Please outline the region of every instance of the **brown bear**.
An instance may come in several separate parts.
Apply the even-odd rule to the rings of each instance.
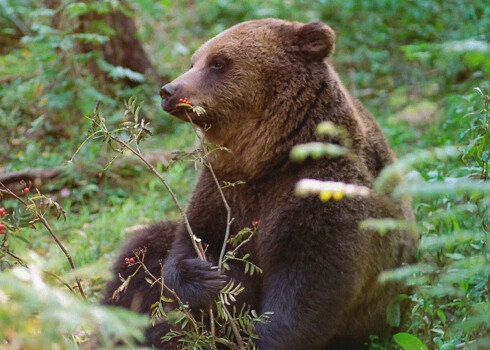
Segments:
[[[375,178],[384,167],[395,160],[379,127],[365,108],[346,91],[331,65],[325,61],[334,48],[335,34],[329,26],[318,22],[304,24],[273,19],[248,21],[234,26],[205,43],[194,55],[188,71],[161,89],[162,108],[174,116],[187,121],[185,110],[178,102],[185,97],[206,110],[204,115],[191,114],[192,122],[202,128],[206,141],[226,147],[229,151],[217,151],[210,156],[209,161],[219,181],[245,181],[240,185],[223,189],[234,219],[231,229],[231,235],[259,220],[257,233],[245,249],[251,256],[251,260],[263,269],[263,275],[245,276],[242,263],[233,264],[225,277],[213,267],[218,261],[226,228],[226,210],[209,168],[203,167],[186,213],[194,233],[207,245],[207,263],[198,259],[183,223],[163,223],[138,233],[123,250],[114,267],[114,280],[107,285],[104,303],[123,306],[147,313],[161,291],[145,282],[143,273],[138,274],[117,301],[111,300],[112,293],[119,286],[118,273],[125,277],[135,271],[123,263],[123,257],[132,255],[133,249],[146,246],[146,263],[154,275],[160,275],[160,260],[164,261],[165,282],[194,310],[209,307],[227,278],[242,282],[245,288],[237,304],[246,303],[259,312],[273,312],[269,324],[259,324],[255,330],[258,335],[257,345],[260,350],[313,350],[363,348],[370,334],[385,335],[391,331],[386,321],[387,304],[400,292],[396,285],[380,285],[377,280],[380,273],[411,261],[418,238],[414,232],[393,231],[385,236],[361,231],[358,223],[368,218],[391,218],[413,220],[409,203],[398,203],[383,195],[332,200],[324,203],[315,197],[299,197],[294,194],[295,183],[304,178],[342,182],[372,187]],[[351,141],[351,155],[294,163],[288,155],[294,145],[318,140],[315,128],[321,121],[330,121],[346,130]],[[161,348],[160,338],[166,331],[165,324],[147,330],[147,343]]]

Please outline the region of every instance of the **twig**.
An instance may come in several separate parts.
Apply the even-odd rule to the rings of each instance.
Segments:
[[[74,157],[85,143],[96,134],[102,133],[108,136],[111,140],[116,142],[121,145],[139,158],[158,178],[164,186],[171,196],[174,202],[177,206],[181,214],[188,233],[191,239],[194,248],[200,260],[206,261],[204,254],[199,248],[196,241],[196,237],[193,232],[188,219],[186,213],[172,189],[165,179],[155,168],[142,154],[138,145],[138,135],[134,139],[136,150],[121,138],[113,136],[111,131],[107,130],[107,127],[94,119],[90,119],[100,130],[94,132],[84,140],[81,146],[80,145],[71,159],[73,162]],[[94,115],[99,119],[99,104],[98,101],[94,109]]]
[[[66,257],[70,265],[72,271],[75,271],[76,269],[71,256],[63,244],[58,238],[43,215],[36,210],[35,214],[38,219],[47,230],[55,241],[58,246],[62,251]],[[6,187],[3,183],[0,182],[0,186],[3,187],[2,193],[3,191],[9,194],[17,200],[27,207],[28,203],[21,198],[12,191]],[[79,290],[80,294],[85,301],[86,297],[82,288],[80,280],[78,277],[75,277],[76,283]]]
[[[219,268],[222,269],[222,264],[224,255],[225,255],[227,243],[229,238],[230,232],[231,223],[233,222],[233,218],[231,216],[231,208],[228,203],[226,199],[223,191],[215,174],[213,167],[208,163],[207,167],[208,167],[216,184],[224,205],[226,209],[227,213],[227,222],[225,234],[223,241],[222,247],[219,258],[218,263]]]
[[[477,340],[473,340],[471,341],[465,342],[458,344],[455,346],[455,350],[463,349],[467,346],[469,346],[477,342],[475,341]]]
[[[162,282],[161,279],[157,279],[148,269],[142,259],[141,261],[138,256],[138,259],[141,267],[144,269],[145,273],[151,277],[154,281],[155,282],[160,284],[162,288],[163,288],[172,295],[179,304],[179,305],[181,309],[190,321],[192,324],[196,333],[200,333],[198,331],[198,326],[194,318],[188,311],[185,307],[181,300],[174,290],[171,289]]]
[[[6,253],[8,255],[15,259],[18,263],[24,267],[27,267],[27,264],[19,257],[7,250]]]
[[[203,138],[199,133],[196,126],[187,112],[186,113],[189,121],[192,127],[194,132],[198,138],[200,142],[199,146],[205,156],[203,156],[203,163],[209,170],[211,174],[219,192],[223,203],[227,212],[227,221],[223,243],[218,262],[218,266],[221,271],[222,265],[224,254],[225,256],[227,242],[229,238],[231,224],[234,220],[231,216],[231,208],[228,203],[218,179],[211,164],[207,159],[207,157],[210,153],[207,152]]]
[[[62,243],[54,233],[54,232],[45,218],[41,214],[37,213],[37,216],[43,225],[48,231],[59,247],[65,255],[69,263],[72,270],[73,271],[77,270],[76,269],[71,256],[69,252],[67,250]],[[75,280],[80,293],[84,300],[86,300],[86,297],[82,288],[80,280],[78,277],[75,277]]]
[[[8,194],[12,196],[17,200],[21,202],[23,205],[28,206],[27,202],[26,202],[21,198],[13,192],[1,182],[0,181],[0,186],[4,187],[2,188],[4,189],[0,189],[0,192]]]
[[[223,260],[224,261],[231,258],[231,259],[242,261],[246,261],[247,260],[241,259],[239,259],[235,257],[236,253],[238,252],[240,248],[249,242],[252,238],[255,232],[253,231],[251,231],[250,235],[236,246],[231,252],[231,257],[230,256],[226,256]]]
[[[196,237],[193,232],[191,227],[187,216],[183,208],[175,194],[165,179],[145,158],[142,154],[134,149],[128,144],[124,141],[118,137],[111,136],[110,137],[113,141],[117,142],[126,148],[144,162],[147,167],[155,174],[165,187],[171,196],[174,202],[177,206],[182,216],[184,223],[189,234],[193,245],[195,250],[198,255],[199,259],[204,261],[206,260],[202,252],[199,248],[196,241]]]
[[[194,234],[191,227],[186,213],[172,189],[165,179],[142,154],[139,145],[139,134],[131,136],[128,142],[116,136],[113,136],[113,132],[107,130],[107,128],[103,123],[99,123],[100,118],[99,115],[98,105],[97,103],[94,112],[95,118],[91,119],[92,123],[101,129],[93,134],[100,133],[105,134],[107,139],[115,142],[127,149],[141,160],[160,181],[169,193],[177,206],[182,216],[185,226],[190,237],[194,248],[200,260],[206,261],[205,252],[201,243]],[[234,220],[231,216],[231,210],[218,179],[210,163],[205,161],[208,155],[205,148],[203,139],[199,134],[189,115],[187,114],[193,128],[199,140],[202,153],[201,158],[205,166],[209,169],[216,184],[225,207],[227,211],[227,221],[225,235],[222,248],[219,256],[218,265],[221,270],[226,249],[226,245],[229,238],[231,224]],[[152,274],[140,260],[141,265],[149,276],[156,282],[160,283],[179,303],[182,310],[191,321],[197,334],[198,332],[197,325],[192,316],[185,308],[177,294]],[[246,350],[238,328],[234,320],[229,313],[222,301],[220,301],[227,315],[238,344],[239,349]],[[211,330],[213,341],[215,340],[215,322],[212,307],[209,311]],[[134,148],[130,145],[133,140],[135,144]]]
[[[207,155],[206,149],[203,138],[199,133],[195,125],[186,110],[186,114],[189,120],[194,131],[200,142],[200,147],[202,151],[206,156],[202,158],[204,164],[209,170],[211,174],[219,192],[227,212],[227,219],[226,224],[225,235],[222,246],[218,262],[218,266],[221,271],[222,268],[222,264],[226,249],[227,243],[229,238],[231,223],[234,221],[231,217],[231,208],[228,203],[218,179],[211,164],[207,159]],[[231,315],[221,299],[220,302],[227,315],[234,334],[238,344],[240,350],[245,350],[242,338],[239,331],[237,326]],[[214,317],[212,313],[212,309],[210,309],[211,328],[213,332],[214,321]],[[213,335],[214,340],[214,332]]]
[[[231,315],[224,304],[222,302],[223,308],[223,309],[227,315],[228,318],[230,322],[230,326],[231,326],[236,339],[240,350],[245,350],[245,347],[242,338],[238,329]]]
[[[73,294],[76,294],[75,290],[66,282],[60,277],[55,274],[48,271],[44,271],[44,269],[42,272],[47,275],[54,277],[56,279],[61,283],[67,287]],[[14,259],[21,265],[26,268],[28,268],[28,264],[19,257],[7,250],[6,253],[6,254],[10,256]]]
[[[210,317],[210,323],[211,333],[214,343],[215,335],[216,337],[215,321],[214,314],[212,308],[209,309]]]
[[[65,281],[60,277],[55,274],[48,271],[41,271],[45,274],[55,278],[56,279],[61,283],[67,287],[72,293],[76,294],[75,290]]]

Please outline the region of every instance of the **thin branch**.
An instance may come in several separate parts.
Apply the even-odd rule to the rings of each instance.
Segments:
[[[455,346],[455,350],[464,349],[464,348],[473,344],[476,343],[476,340],[472,340],[472,341],[465,342],[458,344]]]
[[[93,119],[89,119],[101,129],[93,133],[85,139],[81,146],[77,149],[77,153],[86,141],[94,135],[100,132],[109,136],[110,139],[118,143],[127,149],[145,163],[146,166],[157,176],[169,193],[177,206],[183,218],[184,223],[189,234],[194,248],[200,260],[206,260],[202,252],[197,245],[196,241],[196,237],[193,232],[188,219],[186,213],[175,194],[165,179],[142,154],[139,148],[137,136],[134,140],[136,146],[136,150],[130,146],[127,142],[118,137],[113,136],[106,126]],[[99,118],[99,103],[97,103],[94,110],[94,114]],[[71,159],[72,162],[75,155]]]
[[[26,263],[19,257],[7,250],[6,249],[6,254],[10,256],[14,259],[21,265],[24,267],[28,267],[27,263]]]
[[[185,225],[192,242],[194,248],[200,260],[206,261],[205,252],[200,241],[198,241],[192,230],[191,226],[185,211],[172,189],[165,179],[142,154],[139,145],[139,136],[132,135],[127,142],[118,137],[112,135],[112,133],[106,129],[105,125],[100,124],[97,120],[91,119],[94,124],[98,126],[109,139],[116,142],[138,157],[157,177],[167,190],[180,211]],[[226,249],[227,242],[229,238],[231,224],[234,220],[231,216],[231,210],[218,179],[211,165],[207,160],[208,152],[206,152],[205,144],[203,139],[199,134],[189,115],[187,114],[193,128],[200,142],[201,153],[206,156],[201,157],[204,164],[210,171],[215,182],[227,212],[227,221],[224,239],[217,266],[221,269]],[[182,310],[191,321],[195,329],[196,333],[198,333],[197,325],[192,316],[185,308],[177,294],[172,290],[167,287],[164,283],[151,274],[144,264],[140,261],[146,273],[156,282],[160,283],[179,303]],[[227,315],[238,344],[239,349],[246,350],[238,328],[223,302],[220,301]],[[211,331],[214,341],[215,337],[215,323],[212,308],[209,311],[211,327]],[[98,103],[94,112],[96,117],[98,117]],[[135,148],[130,145],[134,140]]]
[[[75,290],[65,281],[62,278],[55,274],[51,272],[47,271],[41,271],[45,274],[55,278],[56,279],[61,283],[67,287],[72,293],[76,294]]]
[[[28,206],[27,202],[25,202],[22,198],[17,195],[1,182],[0,181],[0,186],[4,187],[2,188],[4,189],[0,189],[0,192],[2,192],[10,195],[23,204],[23,205]]]
[[[138,258],[140,265],[144,270],[146,274],[150,276],[153,280],[155,282],[160,284],[162,288],[163,288],[173,296],[178,303],[183,313],[185,314],[192,324],[196,333],[200,333],[198,331],[198,326],[194,318],[185,307],[181,300],[174,290],[170,289],[169,287],[165,285],[161,279],[157,279],[148,269],[144,263],[143,261]]]
[[[196,241],[196,237],[193,232],[188,219],[186,213],[175,194],[165,179],[145,158],[142,154],[134,149],[127,143],[118,137],[115,137],[111,135],[111,139],[116,142],[122,145],[144,162],[147,167],[155,174],[165,187],[171,196],[174,202],[177,206],[182,216],[184,223],[189,234],[193,245],[196,252],[200,260],[206,260],[202,252],[199,248]]]
[[[251,241],[252,238],[255,232],[253,231],[251,231],[250,235],[236,246],[233,250],[230,255],[235,256],[235,254],[239,251],[239,249],[250,241]],[[247,261],[245,260],[236,258],[236,257],[235,257],[232,259],[243,261]],[[223,261],[225,261],[230,257],[226,256]]]
[[[71,256],[61,241],[57,237],[47,221],[42,214],[37,211],[37,208],[35,214],[37,218],[47,230],[55,241],[58,246],[62,251],[66,257],[70,265],[72,271],[75,271],[76,269]],[[3,187],[2,193],[3,192],[7,193],[27,207],[28,203],[21,198],[8,188],[4,184],[0,182],[0,186]],[[85,301],[86,299],[85,295],[79,278],[75,277],[76,283],[79,290],[80,294]]]
[[[226,224],[225,235],[222,246],[218,262],[218,266],[221,271],[222,268],[222,264],[226,249],[227,243],[229,238],[231,223],[233,222],[233,218],[231,216],[231,209],[225,196],[222,188],[211,164],[207,159],[206,149],[203,137],[198,131],[195,125],[187,112],[186,113],[188,118],[194,131],[200,142],[200,147],[202,151],[206,156],[202,158],[204,164],[209,170],[211,174],[219,192],[227,212],[227,219]],[[234,334],[238,344],[240,350],[245,350],[242,337],[234,320],[227,309],[226,306],[221,299],[220,302],[227,315]],[[215,326],[214,325],[214,316],[211,308],[210,311],[211,327]],[[213,334],[213,340],[214,338],[214,332]]]
[[[62,243],[54,233],[54,232],[45,218],[41,214],[37,213],[37,216],[42,224],[47,229],[51,236],[55,241],[66,257],[69,263],[72,270],[73,271],[77,270],[76,269],[71,256],[69,252],[67,250]],[[77,277],[75,277],[75,280],[80,293],[84,300],[86,300],[86,297],[82,288],[80,279]]]
[[[219,192],[223,203],[227,212],[227,216],[225,234],[219,258],[218,262],[218,266],[221,271],[222,265],[224,254],[225,256],[227,242],[229,238],[231,224],[234,220],[231,216],[231,209],[225,196],[222,188],[211,164],[207,159],[207,156],[212,153],[207,152],[203,137],[198,131],[196,126],[187,112],[186,114],[195,134],[198,138],[200,143],[200,147],[202,152],[205,156],[202,157],[203,163],[209,170],[211,174]]]
[[[214,315],[212,308],[209,309],[210,317],[210,323],[211,333],[213,341],[213,343],[216,336],[215,320]]]
[[[224,304],[225,303],[222,303],[223,307],[223,309],[227,315],[228,318],[230,322],[230,326],[231,326],[236,339],[240,350],[245,350],[245,347],[242,338],[238,329],[231,315]]]
[[[73,294],[77,294],[73,288],[59,276],[51,272],[43,270],[42,272],[45,274],[53,277],[68,288]],[[28,268],[28,264],[19,257],[7,250],[6,249],[6,254],[13,258],[14,259],[21,265],[26,268]]]
[[[224,255],[225,255],[227,243],[229,238],[230,232],[231,223],[233,222],[233,218],[231,216],[231,208],[228,203],[226,199],[223,191],[215,174],[213,167],[208,163],[207,167],[208,167],[216,184],[224,205],[226,209],[227,213],[227,223],[224,237],[222,247],[219,258],[218,263],[219,268],[222,269],[222,264]]]

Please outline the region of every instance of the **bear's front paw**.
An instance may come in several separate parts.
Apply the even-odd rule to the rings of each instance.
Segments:
[[[179,261],[175,267],[176,270],[172,270],[166,271],[165,278],[166,284],[176,292],[184,304],[188,304],[191,309],[203,309],[211,306],[213,301],[227,282],[227,277],[220,272],[217,268],[213,267],[211,263],[194,258]]]

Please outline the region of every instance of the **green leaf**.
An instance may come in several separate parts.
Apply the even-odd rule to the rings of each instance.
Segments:
[[[388,306],[387,311],[387,322],[390,326],[397,327],[400,325],[400,302],[396,298],[392,300]]]
[[[85,3],[81,2],[76,2],[66,6],[65,10],[69,15],[71,18],[75,18],[80,16],[86,14],[89,10],[88,6]]]
[[[395,327],[399,327],[400,325],[401,314],[400,309],[400,303],[404,300],[406,300],[410,298],[408,295],[404,294],[400,294],[393,298],[388,306],[387,311],[387,322],[390,326]]]
[[[408,333],[404,333],[402,332],[394,335],[393,338],[397,344],[401,346],[404,350],[428,350],[427,346],[422,343],[418,338]]]

